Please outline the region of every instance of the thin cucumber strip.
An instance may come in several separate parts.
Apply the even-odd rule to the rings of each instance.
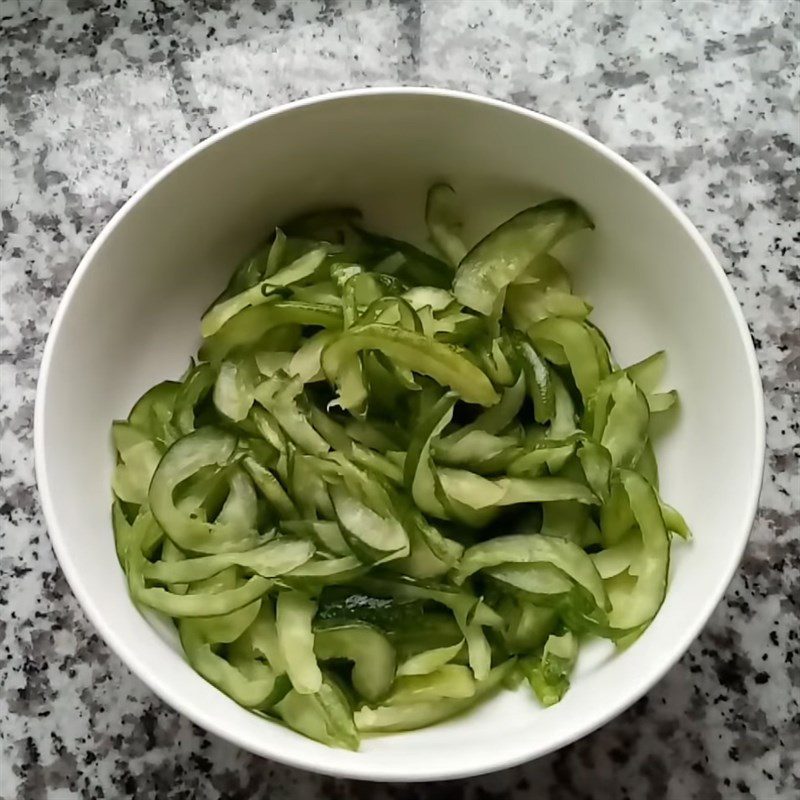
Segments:
[[[245,308],[260,305],[272,301],[271,293],[282,287],[308,278],[314,274],[326,258],[327,252],[325,248],[318,248],[299,257],[296,261],[271,275],[270,277],[234,296],[217,303],[205,314],[201,322],[201,332],[204,337],[209,337],[216,333],[227,321]]]
[[[593,596],[598,607],[606,610],[610,605],[600,577],[591,559],[582,549],[571,542],[535,534],[520,534],[500,537],[475,545],[466,551],[455,573],[454,579],[460,584],[468,577],[479,570],[503,564],[521,564],[546,563],[556,567],[588,590]]]
[[[431,377],[443,386],[453,389],[464,401],[486,406],[492,406],[500,399],[486,375],[456,347],[428,339],[424,335],[375,322],[339,335],[324,351],[322,359],[323,368],[330,379],[336,382],[341,376],[343,367],[349,358],[365,349],[379,350],[397,364],[414,371]]]
[[[234,642],[252,624],[260,609],[260,601],[256,602],[222,617],[216,617],[211,620],[197,619],[183,619],[179,625],[180,640],[190,664],[204,677],[241,705],[248,707],[261,707],[273,692],[276,675],[268,665],[257,663],[254,658],[247,661],[241,657],[235,665],[219,655],[211,648],[214,644]]]
[[[302,382],[297,377],[289,381],[282,380],[279,376],[274,376],[258,386],[254,394],[256,400],[272,414],[286,434],[296,445],[306,452],[317,455],[327,453],[330,448],[329,444],[314,428],[298,404],[297,398],[302,391]]]
[[[575,382],[584,399],[590,397],[596,389],[601,379],[601,367],[592,338],[585,326],[575,320],[564,318],[546,318],[529,327],[529,334],[535,343],[549,342],[560,346],[564,352]]]
[[[342,487],[335,486],[330,488],[330,495],[344,539],[359,557],[369,562],[386,560],[388,556],[403,557],[409,553],[409,538],[403,526],[395,519],[382,517]]]
[[[635,630],[652,619],[662,604],[666,591],[669,567],[669,537],[662,515],[657,495],[651,486],[638,473],[628,470],[621,470],[620,474],[623,488],[628,497],[632,514],[641,532],[642,538],[642,552],[637,561],[637,576],[634,584],[630,587],[626,584],[610,587],[609,596],[611,607],[608,620],[611,627],[624,630]]]
[[[200,429],[179,440],[171,447],[160,461],[151,481],[148,494],[149,504],[155,518],[166,534],[183,550],[204,553],[216,553],[240,551],[254,545],[257,539],[255,530],[248,530],[237,524],[228,525],[205,522],[190,512],[184,512],[175,505],[174,494],[177,486],[206,466],[223,466],[229,463],[235,451],[236,441],[235,437],[222,431],[210,427]]]
[[[464,645],[463,641],[453,645],[427,650],[410,657],[397,667],[397,676],[426,675],[435,671],[452,661],[462,650]]]
[[[630,379],[636,383],[643,392],[652,394],[663,378],[667,363],[666,354],[663,350],[657,352],[646,358],[626,368],[625,372]]]
[[[613,466],[633,467],[637,464],[646,444],[650,416],[646,398],[633,382],[624,377],[616,382],[611,394],[612,404],[601,439],[601,444],[610,454]]]
[[[124,453],[115,468],[112,480],[112,488],[116,497],[125,502],[141,505],[147,501],[148,488],[161,458],[161,452],[154,442],[146,439],[124,449]]]
[[[454,664],[446,664],[426,675],[408,675],[400,677],[395,681],[394,689],[384,702],[386,706],[420,703],[438,700],[442,698],[468,698],[474,695],[476,688],[476,681],[470,668]]]
[[[394,681],[396,669],[396,657],[394,649],[384,634],[375,627],[363,624],[356,624],[339,628],[326,628],[315,633],[314,649],[317,658],[323,661],[330,659],[343,659],[353,662],[352,679],[354,689],[369,702],[377,701],[387,693]]]
[[[418,729],[442,721],[468,709],[500,687],[515,666],[515,659],[510,659],[491,670],[485,681],[478,682],[472,695],[465,698],[447,698],[436,701],[394,705],[371,708],[364,706],[355,712],[354,718],[357,729],[363,732],[375,732],[402,731]]]
[[[601,577],[605,580],[620,574],[629,569],[636,560],[641,556],[642,546],[641,535],[637,532],[631,532],[616,544],[612,546],[594,553],[590,556]]]
[[[487,315],[491,313],[497,298],[506,287],[521,275],[538,256],[546,253],[565,236],[582,229],[593,227],[593,223],[580,206],[570,200],[552,200],[519,213],[497,228],[469,251],[459,264],[454,283],[454,293],[461,304]]]
[[[452,393],[448,393],[438,400],[430,410],[422,416],[413,434],[404,463],[404,482],[407,489],[411,494],[415,503],[420,510],[435,517],[446,517],[446,513],[436,496],[429,456],[432,441],[452,419],[453,410],[457,397]]]
[[[463,224],[455,200],[455,191],[449,184],[440,183],[432,186],[428,191],[425,215],[426,221],[431,239],[450,264],[456,267],[466,255],[467,250],[461,238],[461,231]]]
[[[241,553],[226,553],[176,561],[161,561],[147,564],[143,571],[145,578],[162,583],[186,583],[205,579],[233,565],[239,566],[264,577],[273,577],[289,572],[305,563],[313,556],[315,548],[310,542],[286,539],[272,540],[261,547]]]
[[[314,635],[312,631],[312,620],[316,610],[316,603],[308,597],[298,592],[281,592],[278,596],[276,608],[276,627],[279,646],[290,680],[295,691],[300,694],[312,694],[318,692],[322,684],[322,676],[314,652]]]
[[[507,592],[528,601],[547,606],[556,604],[573,590],[575,584],[564,572],[548,562],[536,562],[528,564],[520,564],[510,563],[485,569],[485,573],[495,584],[499,584]]]
[[[530,342],[521,338],[516,341],[517,352],[522,362],[527,388],[534,405],[534,416],[537,422],[542,423],[552,419],[555,412],[555,401],[552,377],[549,369],[539,354]]]
[[[578,651],[578,640],[570,630],[559,636],[551,635],[545,644],[541,659],[526,673],[530,683],[541,703],[546,706],[554,705],[563,697],[569,687],[569,678],[577,659]]]
[[[543,503],[567,500],[573,500],[585,504],[598,504],[598,499],[588,487],[568,479],[556,477],[524,478],[516,477],[499,478],[494,483],[497,488],[503,491],[502,497],[497,501],[497,505],[502,506],[534,502]]]
[[[353,721],[353,714],[346,696],[331,676],[324,675],[321,680],[319,688],[315,693],[302,693],[295,689],[289,692],[275,707],[275,711],[289,727],[310,738],[331,746],[354,750],[359,748],[360,740]]]
[[[463,612],[456,612],[455,617],[464,637],[467,649],[469,666],[476,681],[483,681],[488,677],[491,666],[491,648],[479,622],[469,620],[468,615]]]
[[[337,329],[342,326],[342,309],[319,303],[309,303],[289,300],[245,308],[225,322],[220,329],[211,336],[205,339],[200,351],[201,359],[209,361],[220,361],[230,352],[237,348],[257,345],[264,335],[276,328],[289,324]]]

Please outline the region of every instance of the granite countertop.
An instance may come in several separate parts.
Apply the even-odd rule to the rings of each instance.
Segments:
[[[0,724],[2,731],[0,798],[31,800],[78,798],[383,798],[700,798],[794,798],[800,796],[800,625],[800,486],[798,468],[800,382],[798,176],[798,5],[780,0],[744,2],[541,2],[459,0],[192,2],[118,2],[2,0],[0,107],[2,223],[2,296],[0,534]],[[745,312],[759,353],[767,405],[768,453],[761,507],[741,568],[701,637],[676,667],[640,702],[598,732],[537,762],[488,777],[434,786],[378,786],[318,777],[256,758],[199,729],[154,697],[115,657],[92,629],[62,577],[46,534],[34,481],[31,428],[35,386],[43,343],[59,299],[87,246],[125,200],[162,166],[216,130],[286,100],[339,88],[403,83],[452,87],[501,97],[565,120],[608,144],[650,175],[690,215],[723,263]]]

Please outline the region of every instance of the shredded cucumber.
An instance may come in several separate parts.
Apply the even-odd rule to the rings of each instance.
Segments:
[[[111,432],[117,459],[112,479],[114,544],[134,602],[173,618],[188,662],[207,680],[243,707],[328,745],[357,750],[362,734],[418,729],[460,713],[524,676],[543,705],[555,704],[567,693],[583,636],[594,634],[628,647],[656,616],[667,591],[671,539],[692,537],[685,519],[658,493],[658,470],[650,434],[651,417],[677,407],[677,392],[658,390],[667,364],[663,351],[621,369],[602,334],[590,321],[591,305],[572,292],[568,270],[549,252],[563,237],[594,227],[586,212],[571,200],[555,200],[523,210],[473,245],[467,241],[454,188],[441,182],[429,191],[424,215],[436,256],[403,241],[364,230],[352,208],[317,212],[287,223],[238,267],[225,290],[202,317],[200,358],[179,381],[163,381],[146,392]]]

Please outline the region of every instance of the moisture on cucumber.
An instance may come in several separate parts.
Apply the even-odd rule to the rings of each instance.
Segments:
[[[200,675],[242,706],[330,746],[357,749],[362,736],[424,727],[458,714],[523,679],[545,707],[564,697],[586,636],[605,637],[624,648],[636,640],[658,612],[667,590],[671,539],[691,537],[685,519],[661,498],[649,423],[676,406],[677,393],[658,390],[666,362],[662,351],[624,368],[616,362],[605,337],[590,320],[591,306],[572,291],[568,270],[551,252],[562,239],[594,226],[587,212],[572,200],[556,199],[521,211],[474,242],[453,186],[436,183],[419,209],[429,230],[428,250],[365,228],[353,208],[316,212],[286,223],[241,264],[200,322],[203,345],[181,379],[163,381],[147,391],[111,430],[117,458],[112,482],[114,543],[134,602],[173,618],[188,661]]]

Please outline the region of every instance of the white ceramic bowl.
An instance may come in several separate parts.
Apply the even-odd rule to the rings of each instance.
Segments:
[[[636,701],[679,659],[712,613],[737,567],[754,517],[761,480],[764,444],[762,393],[752,344],[736,299],[711,251],[679,209],[633,166],[586,135],[546,117],[501,102],[440,90],[385,89],[348,92],[294,103],[260,114],[209,139],[161,172],[122,208],[89,250],[72,279],[54,321],[43,359],[35,415],[35,453],[41,498],[53,545],[68,581],[90,619],[118,656],[159,696],[201,726],[257,754],[321,773],[377,780],[418,780],[452,778],[500,769],[540,756],[592,731]],[[595,219],[596,231],[578,236],[562,254],[623,364],[665,347],[671,359],[666,383],[681,391],[679,420],[657,444],[664,498],[683,511],[695,533],[694,543],[674,545],[670,589],[660,614],[637,643],[621,655],[600,643],[583,650],[572,688],[560,705],[542,710],[527,689],[504,693],[467,716],[420,731],[366,740],[358,753],[330,749],[245,711],[197,675],[184,660],[171,630],[148,623],[130,602],[114,550],[110,520],[111,420],[125,416],[136,396],[159,379],[180,375],[199,342],[199,316],[226,281],[234,264],[278,222],[304,210],[335,205],[359,206],[370,226],[421,241],[424,236],[422,212],[427,185],[441,177],[453,183],[469,216],[469,236],[476,236],[533,201],[556,194],[577,199]]]

